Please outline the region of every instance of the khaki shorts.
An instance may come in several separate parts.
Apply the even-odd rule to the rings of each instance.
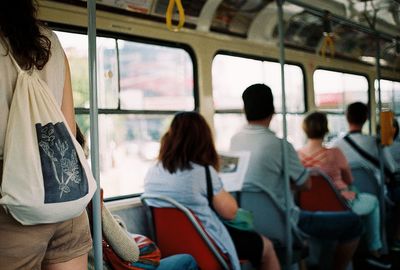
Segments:
[[[40,270],[42,265],[65,262],[88,253],[92,247],[92,243],[89,226],[88,218],[86,210],[78,217],[62,222],[52,224],[34,225],[26,226],[22,225],[5,212],[3,206],[0,206],[0,270],[14,270],[18,269]]]

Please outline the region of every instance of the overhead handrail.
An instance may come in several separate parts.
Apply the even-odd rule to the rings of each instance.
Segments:
[[[379,38],[387,41],[391,41],[396,37],[392,35],[387,33],[377,31],[359,23],[357,23],[351,20],[341,16],[332,14],[331,17],[331,21],[334,22],[343,24],[351,27],[361,31],[365,33],[370,34],[375,36],[379,36]],[[304,0],[303,1],[299,0],[285,0],[286,2],[303,8],[312,14],[321,17],[323,17],[324,13],[324,10],[306,3]]]
[[[185,15],[183,7],[181,0],[169,0],[169,3],[166,12],[166,23],[167,27],[170,31],[177,32],[182,28],[185,22]],[[175,27],[172,23],[172,20],[174,8],[175,4],[178,10],[179,18],[178,24]]]

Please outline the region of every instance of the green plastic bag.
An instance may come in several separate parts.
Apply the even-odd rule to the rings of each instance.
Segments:
[[[224,220],[224,224],[230,227],[232,227],[236,229],[248,231],[253,231],[254,229],[253,215],[250,211],[240,208],[239,208],[234,219],[230,220]]]

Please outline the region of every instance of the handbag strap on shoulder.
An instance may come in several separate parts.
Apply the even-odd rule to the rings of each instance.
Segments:
[[[344,138],[344,139],[358,154],[371,163],[378,169],[380,169],[380,161],[370,154],[361,148],[354,140],[350,138],[349,134],[347,134]],[[385,165],[384,167],[384,171],[386,176],[390,178],[392,178],[393,174]],[[379,147],[379,145],[376,146]]]
[[[213,203],[212,204],[213,196],[213,187],[211,177],[210,170],[208,165],[205,165],[206,178],[207,192],[207,197],[209,205],[212,210],[214,210]]]

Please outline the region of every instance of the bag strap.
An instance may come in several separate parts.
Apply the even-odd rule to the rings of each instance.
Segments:
[[[15,59],[12,55],[13,54],[9,53],[10,58],[12,62],[17,70],[18,75],[19,73],[23,72],[22,68],[21,68]]]
[[[205,165],[206,178],[207,192],[207,197],[209,205],[209,206],[213,211],[216,209],[214,209],[212,201],[213,197],[213,187],[211,177],[210,170],[208,165]]]
[[[347,134],[344,138],[344,139],[349,145],[353,147],[354,150],[364,158],[371,163],[378,169],[380,169],[380,164],[379,160],[374,157],[370,154],[361,148],[354,140],[350,138],[349,134]],[[384,167],[384,171],[386,176],[391,177],[393,176],[393,174],[385,165]],[[379,147],[378,144],[377,147]]]

